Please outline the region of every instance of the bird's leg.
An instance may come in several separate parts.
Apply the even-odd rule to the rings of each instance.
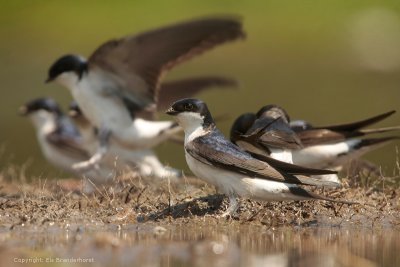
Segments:
[[[111,130],[110,130],[106,128],[101,128],[99,131],[98,135],[99,141],[99,146],[95,154],[93,154],[91,158],[89,160],[73,164],[72,168],[76,170],[83,171],[89,170],[96,167],[98,164],[102,159],[107,152],[108,150],[108,145],[111,134]]]
[[[232,216],[236,211],[239,205],[238,200],[237,202],[236,196],[232,195],[229,196],[229,201],[230,201],[228,209],[220,216],[223,217]]]

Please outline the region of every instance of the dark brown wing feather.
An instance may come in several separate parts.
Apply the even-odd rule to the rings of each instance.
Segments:
[[[235,80],[223,77],[213,76],[205,77],[190,78],[181,80],[166,82],[162,83],[159,93],[157,105],[157,111],[163,111],[168,108],[171,104],[177,100],[190,97],[202,91],[215,87],[219,87],[223,88],[230,87],[236,87],[237,83]]]
[[[191,21],[187,21],[128,37],[107,42],[97,49],[89,59],[89,68],[93,65],[114,74],[118,74],[121,89],[127,98],[135,103],[135,98],[139,100],[143,108],[157,101],[160,78],[162,77],[163,73],[180,63],[204,52],[220,44],[237,39],[244,36],[241,22],[237,17],[229,16],[205,18]]]
[[[246,133],[243,137],[243,141],[244,140],[255,145],[257,144],[262,145],[266,147],[274,147],[284,149],[300,149],[302,146],[301,142],[298,136],[282,118],[272,118],[264,117],[256,120],[252,126]]]
[[[362,128],[369,126],[383,120],[392,115],[397,111],[393,110],[382,114],[359,121],[354,122],[346,124],[334,125],[329,126],[313,127],[315,129],[328,129],[334,131],[344,131],[349,132],[359,130]]]
[[[360,137],[369,134],[386,132],[398,130],[400,129],[398,126],[394,127],[390,127],[374,129],[361,129],[378,122],[390,116],[396,112],[393,110],[373,117],[371,117],[363,120],[345,124],[325,126],[316,127],[312,127],[307,129],[296,131],[299,138],[304,146],[310,146],[323,144],[330,143],[339,142],[349,138]]]
[[[349,137],[351,133],[341,132],[337,132],[326,129],[310,129],[312,130],[307,130],[299,132],[297,132],[297,135],[301,141],[301,142],[305,147],[310,146],[323,144],[337,142],[342,141]]]
[[[159,98],[156,106],[157,110],[149,110],[133,111],[133,117],[137,117],[149,120],[153,120],[156,119],[156,111],[164,111],[174,102],[180,99],[187,98],[192,96],[202,91],[210,89],[217,86],[221,88],[232,87],[237,86],[237,82],[233,79],[223,77],[213,76],[205,77],[190,78],[179,80],[166,82],[162,83],[159,92]],[[218,120],[218,118],[214,117],[214,120]]]
[[[275,168],[283,171],[290,174],[315,175],[337,174],[337,172],[336,171],[320,169],[309,168],[277,160],[273,158],[257,154],[253,154],[251,155],[258,159],[266,162]]]
[[[373,129],[362,129],[350,132],[340,131],[334,131],[327,129],[316,129],[306,130],[296,133],[301,140],[301,141],[304,146],[309,146],[318,145],[343,141],[349,138],[361,137],[370,134],[381,133],[395,131],[400,131],[400,126],[395,126],[393,127],[388,127]]]

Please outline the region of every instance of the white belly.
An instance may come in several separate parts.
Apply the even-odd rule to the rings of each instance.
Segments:
[[[38,136],[39,142],[43,153],[46,159],[51,163],[57,167],[60,168],[65,171],[71,172],[75,173],[74,172],[72,168],[72,165],[78,162],[80,158],[74,158],[70,156],[67,154],[62,153],[59,149],[54,148],[54,146],[50,144],[46,141],[44,136]]]
[[[130,127],[132,120],[130,115],[121,101],[117,98],[110,95],[105,95],[95,90],[89,82],[84,79],[74,88],[72,88],[72,94],[85,115],[93,125],[99,128],[105,125],[112,129],[118,129]]]
[[[320,145],[307,147],[299,150],[293,151],[293,163],[298,165],[317,168],[324,168],[335,167],[335,162],[338,158],[339,155],[349,153],[351,149],[351,145],[353,145],[354,141],[348,140],[349,141],[332,144]]]
[[[292,155],[292,151],[291,150],[275,149],[270,149],[271,151],[270,157],[274,158],[274,159],[289,163],[293,163]]]
[[[94,79],[90,80],[90,75],[86,79],[82,79],[78,86],[71,89],[74,97],[85,115],[92,124],[98,128],[106,128],[111,130],[113,138],[118,142],[134,149],[144,149],[153,147],[164,141],[169,137],[160,133],[167,130],[174,123],[170,121],[148,121],[138,118],[133,121],[127,109],[122,102],[120,98],[100,92],[96,91]],[[177,127],[175,132],[167,132],[170,135],[180,131]]]
[[[266,180],[267,179],[254,178],[250,178],[240,174],[228,171],[225,171],[215,167],[207,165],[198,161],[185,151],[185,155],[187,163],[192,172],[199,178],[215,186],[223,193],[229,195],[234,195],[267,201],[301,200],[305,198],[296,196],[290,193],[289,188],[292,187],[297,187],[294,185]]]

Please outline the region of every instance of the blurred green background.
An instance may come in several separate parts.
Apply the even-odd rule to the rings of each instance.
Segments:
[[[197,75],[218,74],[237,78],[241,84],[240,89],[229,91],[215,90],[198,96],[207,102],[213,114],[230,114],[230,120],[219,123],[219,127],[227,134],[233,118],[244,112],[255,111],[264,104],[274,103],[285,107],[293,119],[302,118],[317,124],[327,124],[353,121],[400,107],[400,1],[339,0],[331,1],[242,1],[238,0],[162,1],[0,1],[0,78],[1,82],[0,143],[3,147],[0,167],[29,162],[28,173],[44,177],[65,175],[45,162],[41,154],[30,122],[17,115],[17,108],[26,101],[43,96],[52,96],[65,107],[72,100],[68,91],[55,85],[44,85],[48,67],[60,56],[67,53],[78,53],[87,57],[98,46],[108,39],[142,31],[178,21],[206,15],[232,13],[242,15],[247,36],[247,40],[222,46],[173,70],[166,78],[171,79]],[[388,174],[392,173],[396,160],[396,143],[367,155],[368,159],[382,166]],[[158,149],[162,161],[178,168],[186,168],[183,155],[183,148],[172,144],[163,144]],[[400,113],[380,124],[384,126],[400,124]]]

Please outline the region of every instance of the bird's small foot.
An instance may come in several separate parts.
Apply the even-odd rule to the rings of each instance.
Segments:
[[[230,203],[228,208],[227,209],[224,213],[220,215],[220,218],[226,218],[233,219],[235,216],[236,218],[235,214],[238,208],[239,204],[234,196],[229,196]]]
[[[218,218],[221,218],[229,220],[239,219],[239,215],[235,212],[237,211],[230,212],[232,211],[227,211],[218,216]]]
[[[218,217],[222,218],[231,219],[233,215],[232,214],[228,209],[227,211],[218,216]]]
[[[85,161],[73,164],[72,167],[74,170],[82,172],[83,171],[88,171],[92,169],[94,169],[96,164],[93,164],[89,159],[89,161]]]
[[[101,160],[96,158],[94,158],[89,159],[89,160],[73,164],[72,167],[73,169],[77,171],[82,172],[88,171],[94,169],[99,170],[100,168],[98,162]]]

